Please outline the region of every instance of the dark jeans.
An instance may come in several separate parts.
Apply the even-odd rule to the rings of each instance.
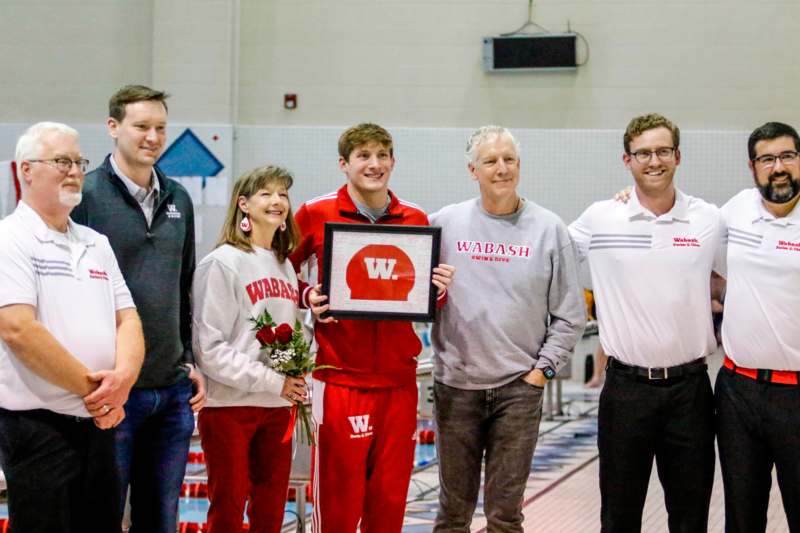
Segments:
[[[529,476],[541,418],[543,389],[529,384],[520,378],[498,388],[482,390],[462,390],[436,382],[434,386],[435,415],[438,431],[436,440],[440,481],[439,508],[433,532],[469,532],[474,511],[477,503],[481,477],[481,463],[485,452],[484,508],[489,532],[522,532],[522,503],[525,487]]]
[[[777,471],[777,478],[790,531],[794,533],[800,532],[800,386],[763,383],[722,368],[718,374],[715,390],[717,410],[718,441],[725,496],[726,533],[756,533],[765,531],[773,465]]]
[[[708,513],[715,468],[714,433],[714,399],[708,375],[704,372],[687,376],[648,382],[609,366],[604,387],[600,397],[598,417],[598,436],[601,500],[601,524],[603,533],[628,533],[641,531],[642,514],[654,457],[664,494],[670,533],[707,532]]]
[[[99,430],[90,418],[79,418],[59,414],[46,410],[12,411],[0,409],[0,463],[7,479],[10,528],[16,533],[119,533],[121,525],[118,492],[118,480],[114,466],[114,430]]]
[[[162,388],[133,388],[125,405],[126,419],[117,427],[116,440],[117,463],[122,489],[118,494],[119,500],[124,506],[128,483],[131,491],[131,533],[174,533],[177,527],[179,494],[186,467],[190,439],[194,428],[194,417],[188,402],[192,394],[191,380],[186,378],[171,386]]]

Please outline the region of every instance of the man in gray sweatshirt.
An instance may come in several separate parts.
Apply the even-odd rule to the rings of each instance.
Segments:
[[[496,126],[485,126],[475,131],[469,139],[466,154],[470,176],[479,183],[480,197],[445,207],[430,217],[431,226],[442,226],[441,261],[455,266],[459,273],[448,289],[449,298],[433,326],[434,368],[434,400],[438,431],[437,448],[440,470],[440,504],[434,532],[468,532],[478,497],[482,457],[486,454],[484,507],[489,530],[522,531],[522,499],[537,439],[545,383],[565,365],[585,326],[584,306],[574,253],[567,228],[555,214],[517,195],[520,167],[518,144],[507,129]]]

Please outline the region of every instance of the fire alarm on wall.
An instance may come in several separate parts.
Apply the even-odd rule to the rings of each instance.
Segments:
[[[296,109],[297,105],[297,95],[295,94],[288,93],[284,95],[284,108],[291,110]]]

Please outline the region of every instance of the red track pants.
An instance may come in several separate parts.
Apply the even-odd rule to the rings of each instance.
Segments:
[[[208,533],[228,533],[241,531],[246,502],[251,533],[278,533],[281,529],[286,501],[291,464],[292,442],[281,442],[290,421],[290,409],[282,407],[273,408],[257,407],[207,407],[200,411],[198,424],[207,467],[210,505],[208,515]]]
[[[313,380],[313,409],[317,427],[317,446],[314,457],[314,502],[313,533],[352,533],[359,527],[362,533],[390,533],[401,532],[415,448],[417,392],[416,383],[396,388],[370,389],[352,388]]]

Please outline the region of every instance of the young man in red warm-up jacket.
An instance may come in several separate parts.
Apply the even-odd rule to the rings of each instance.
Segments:
[[[324,319],[316,322],[315,336],[318,343],[317,364],[333,367],[313,372],[313,409],[317,427],[317,444],[315,457],[313,530],[317,533],[354,533],[359,526],[362,533],[401,531],[415,447],[417,391],[416,382],[416,358],[421,350],[421,344],[410,322],[384,320],[364,321]],[[339,139],[339,166],[348,181],[339,190],[307,202],[299,208],[296,217],[302,236],[301,244],[290,258],[297,269],[312,256],[317,256],[321,281],[325,221],[363,224],[428,225],[427,216],[419,207],[399,199],[387,187],[394,164],[392,137],[384,128],[374,124],[360,124],[347,129]],[[433,270],[433,282],[438,288],[438,305],[444,304],[446,288],[453,276],[453,267],[441,264]],[[318,286],[305,291],[303,298],[317,316],[328,308]]]

